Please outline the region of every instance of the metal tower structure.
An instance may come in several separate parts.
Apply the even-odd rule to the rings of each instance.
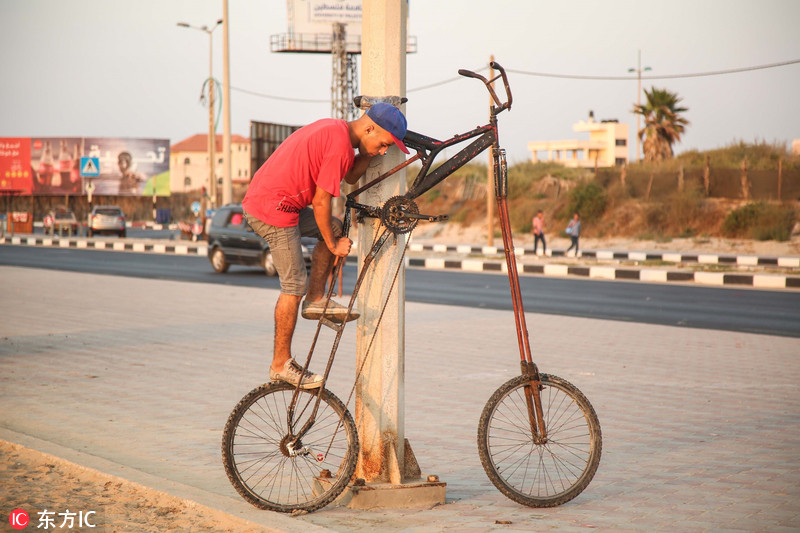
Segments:
[[[353,99],[356,95],[358,86],[356,54],[347,51],[346,42],[346,25],[341,23],[333,23],[331,49],[332,65],[331,101],[332,105],[331,117],[348,121],[356,119],[358,111],[353,103]]]

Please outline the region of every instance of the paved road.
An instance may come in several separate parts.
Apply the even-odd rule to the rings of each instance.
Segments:
[[[556,315],[608,319],[625,321],[800,337],[800,293],[793,291],[769,291],[741,288],[718,288],[676,284],[659,284],[522,276],[521,282],[526,311]],[[18,246],[4,246],[0,251],[0,264],[138,277],[279,289],[278,279],[267,277],[258,269],[233,266],[228,273],[220,275],[213,272],[206,259],[197,257]],[[507,278],[504,274],[476,274],[412,269],[406,270],[406,301],[503,310],[512,309]],[[344,287],[353,287],[357,269],[349,264],[345,270]]]
[[[598,413],[603,429],[603,456],[598,473],[585,492],[567,505],[550,509],[530,509],[507,500],[490,484],[479,462],[475,440],[478,415],[492,392],[517,372],[515,336],[510,311],[409,302],[407,306],[405,377],[405,430],[424,473],[437,474],[447,483],[447,504],[428,510],[327,508],[295,519],[254,509],[242,501],[229,485],[220,461],[221,430],[232,407],[249,390],[265,379],[271,340],[272,306],[277,290],[0,266],[0,295],[5,313],[0,325],[0,437],[246,517],[274,531],[400,532],[577,531],[800,531],[800,392],[800,341],[796,338],[529,313],[529,322],[539,328],[533,346],[540,369],[569,379],[587,395]],[[355,333],[350,329],[343,338],[329,388],[346,399],[354,373]],[[295,340],[298,350],[313,336],[313,323],[300,320]]]

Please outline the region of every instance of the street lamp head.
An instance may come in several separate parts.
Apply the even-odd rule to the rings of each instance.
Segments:
[[[223,19],[221,17],[216,23],[216,25],[219,25],[223,23]]]
[[[644,69],[642,70],[646,71],[650,71],[652,70],[651,67],[644,67]]]
[[[628,72],[636,72],[636,69],[634,68],[630,68],[629,67]]]
[[[182,27],[190,28],[190,25],[187,23],[183,22],[179,22],[178,21],[177,26]]]

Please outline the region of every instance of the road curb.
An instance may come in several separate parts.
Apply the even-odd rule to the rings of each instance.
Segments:
[[[698,272],[686,270],[668,270],[660,269],[600,266],[549,264],[517,264],[519,274],[543,275],[549,277],[568,277],[573,276],[594,279],[664,283],[670,282],[691,283],[712,286],[735,286],[765,289],[800,289],[800,276],[791,276],[772,274],[728,273],[724,272]],[[508,272],[504,262],[473,259],[465,260],[437,258],[408,258],[407,266],[417,268],[493,273]]]
[[[792,268],[800,268],[800,257],[764,256],[703,253],[623,251],[602,250],[584,250],[578,256],[585,259],[606,260],[658,261],[670,263],[692,263],[716,265],[757,266],[772,266]],[[408,251],[417,252],[452,253],[467,254],[496,255],[505,253],[502,247],[490,246],[422,244],[411,243]],[[517,247],[514,254],[518,257],[533,257],[537,256],[532,248],[523,248]],[[568,257],[564,250],[551,250],[545,257]]]
[[[635,281],[655,283],[681,282],[709,286],[734,286],[764,289],[800,289],[800,276],[774,274],[698,271],[592,265],[538,264],[520,263],[517,268],[520,274],[554,277],[577,277],[618,281]],[[172,254],[204,257],[209,254],[206,242],[182,242],[118,239],[113,240],[81,237],[43,237],[32,235],[0,236],[0,244],[38,246],[144,253]],[[743,266],[769,266],[789,268],[800,268],[800,257],[784,257],[738,256],[719,254],[593,251],[581,251],[580,259],[600,260],[662,261],[680,264]],[[499,273],[508,271],[504,261],[476,258],[465,259],[432,257],[420,258],[406,258],[406,267],[439,270],[450,270],[470,272]],[[503,252],[501,248],[490,246],[412,244],[408,246],[410,252],[496,255]],[[530,248],[516,248],[515,255],[523,258],[535,256]],[[563,251],[550,251],[548,257],[566,257]],[[357,263],[357,257],[350,256],[347,263]]]
[[[207,256],[209,248],[205,242],[197,243],[190,242],[150,241],[123,239],[109,240],[105,239],[73,237],[68,238],[52,237],[42,237],[30,235],[9,237],[0,237],[0,244],[39,246],[127,252]]]

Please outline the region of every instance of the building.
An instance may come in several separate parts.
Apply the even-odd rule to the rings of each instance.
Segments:
[[[619,123],[616,119],[596,122],[593,114],[590,110],[589,121],[581,121],[573,126],[574,131],[581,132],[589,132],[589,140],[538,141],[529,143],[528,147],[532,154],[532,162],[551,161],[560,163],[567,167],[579,168],[611,167],[625,164],[628,159],[628,125]]]
[[[210,191],[209,172],[208,134],[198,134],[173,144],[170,149],[170,190],[174,193],[179,193],[199,190],[203,187]],[[234,185],[238,183],[245,184],[250,182],[250,139],[239,135],[231,135],[231,178]],[[216,135],[215,155],[216,161],[215,172],[219,186],[221,186],[224,158],[222,135]]]

